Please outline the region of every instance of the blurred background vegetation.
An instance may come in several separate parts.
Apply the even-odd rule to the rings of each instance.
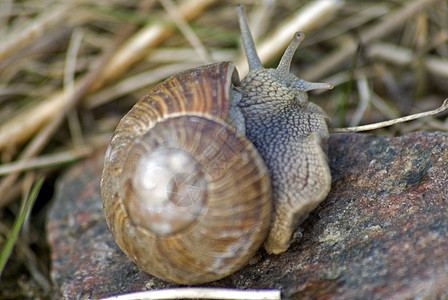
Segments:
[[[238,3],[245,5],[251,28],[259,44],[260,57],[266,66],[275,67],[283,50],[295,31],[303,30],[307,37],[298,50],[291,71],[307,81],[333,82],[336,88],[330,92],[314,93],[309,97],[326,110],[334,128],[380,121],[439,107],[448,94],[448,2],[441,0],[415,0],[359,1],[326,0],[322,1],[268,0],[215,1],[211,0],[160,1],[152,0],[64,0],[1,0],[0,5],[0,249],[3,253],[0,264],[6,264],[0,276],[0,299],[52,299],[51,264],[45,229],[45,215],[54,192],[55,182],[64,169],[79,160],[105,148],[117,123],[133,104],[157,83],[172,74],[213,61],[235,60],[241,78],[248,69],[241,55],[239,32],[235,8]],[[375,133],[393,136],[416,130],[447,131],[448,119],[442,116],[438,118],[427,118],[383,129]],[[43,175],[45,179],[35,203],[30,192],[34,182]],[[14,245],[9,256],[8,245]]]

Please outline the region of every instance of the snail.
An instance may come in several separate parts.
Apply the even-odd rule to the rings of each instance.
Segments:
[[[328,117],[320,107],[308,101],[307,91],[317,89],[332,89],[332,84],[306,82],[289,73],[292,57],[305,35],[299,32],[295,34],[276,69],[264,69],[259,59],[241,5],[238,13],[243,42],[250,69],[248,74],[241,82],[232,62],[216,63],[189,70],[173,76],[158,85],[141,99],[122,119],[116,129],[106,153],[101,183],[102,199],[107,223],[118,245],[128,257],[146,272],[167,281],[183,284],[196,284],[214,281],[230,275],[247,263],[263,243],[267,252],[277,254],[288,250],[293,230],[326,196],[330,189],[331,177],[325,150],[328,133]]]

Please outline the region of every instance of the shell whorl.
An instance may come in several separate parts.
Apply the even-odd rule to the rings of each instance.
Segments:
[[[271,215],[270,186],[267,169],[252,144],[226,123],[229,107],[229,94],[234,68],[232,63],[226,62],[189,70],[168,79],[140,100],[122,120],[117,128],[106,155],[102,184],[102,196],[107,222],[119,247],[145,271],[166,280],[184,284],[195,284],[217,280],[230,274],[240,268],[250,259],[266,237]],[[162,208],[168,208],[172,216],[165,220]],[[138,199],[143,196],[150,195],[150,199],[141,204]],[[173,168],[165,172],[159,170],[167,166]],[[143,174],[144,178],[140,180],[134,177]],[[139,187],[135,193],[133,187]],[[138,216],[130,216],[136,212]]]

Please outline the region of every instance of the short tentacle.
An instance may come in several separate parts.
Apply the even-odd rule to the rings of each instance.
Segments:
[[[297,78],[294,83],[294,84],[298,90],[306,92],[308,91],[321,89],[325,89],[330,90],[334,88],[334,84],[332,83],[326,83],[308,82]]]
[[[305,34],[301,32],[296,32],[293,38],[284,53],[281,59],[277,68],[277,71],[280,72],[281,76],[285,76],[289,75],[291,63],[295,52],[300,44],[305,38]],[[298,78],[294,79],[294,84],[297,89],[304,92],[312,90],[323,89],[331,89],[335,86],[330,83],[320,83],[308,82]]]

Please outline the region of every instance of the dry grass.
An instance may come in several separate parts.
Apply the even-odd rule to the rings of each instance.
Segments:
[[[374,1],[356,1],[328,0],[321,6],[303,8],[305,1],[288,0],[278,1],[213,1],[185,0],[173,6],[171,1],[151,1],[28,0],[0,2],[0,209],[0,249],[4,244],[23,196],[27,194],[37,176],[48,176],[43,190],[0,280],[0,299],[51,298],[51,282],[49,278],[49,260],[44,238],[43,223],[46,206],[52,195],[54,182],[69,162],[78,160],[105,146],[119,119],[147,90],[169,75],[211,61],[234,60],[242,76],[247,68],[241,59],[235,6],[237,2],[245,4],[254,33],[260,41],[260,55],[267,66],[274,66],[293,32],[300,29],[306,32],[307,38],[298,52],[292,72],[307,80],[330,81],[337,85],[334,91],[312,96],[329,114],[335,127],[350,126],[382,120],[439,107],[448,94],[448,2],[440,0]],[[448,119],[440,117],[416,121],[382,130],[381,134],[394,135],[416,130],[448,130]]]

